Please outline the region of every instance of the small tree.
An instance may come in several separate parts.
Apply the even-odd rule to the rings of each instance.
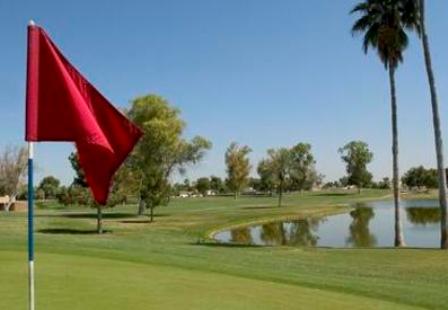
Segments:
[[[352,185],[356,185],[358,188],[358,193],[360,193],[363,186],[369,183],[372,179],[372,175],[367,169],[367,165],[372,161],[373,157],[373,153],[368,149],[368,144],[362,141],[352,141],[347,144],[338,150],[341,156],[342,161],[346,163],[346,169],[348,176],[348,183]]]
[[[278,195],[279,193],[278,206],[281,207],[282,205],[282,200],[283,196],[284,188],[286,184],[288,176],[290,176],[292,163],[291,156],[291,151],[286,148],[281,148],[277,150],[272,149],[268,150],[268,160],[270,161],[273,174],[276,185],[277,183]]]
[[[176,170],[183,173],[187,165],[198,163],[203,157],[206,151],[211,148],[211,143],[203,137],[198,136],[189,141],[182,137],[186,124],[180,117],[180,111],[170,106],[169,102],[157,95],[147,95],[133,100],[131,108],[127,113],[130,119],[142,129],[144,134],[135,148],[130,158],[129,163],[133,170],[139,171],[141,175],[139,214],[143,214],[144,208],[150,209],[150,220],[153,221],[154,209],[158,206],[167,204],[172,190],[168,179]]]
[[[264,159],[259,162],[259,163],[257,167],[257,172],[260,177],[260,189],[264,191],[269,193],[272,196],[274,192],[275,187],[275,183],[274,176],[271,169],[269,160],[265,159]]]
[[[407,186],[411,188],[415,187],[419,188],[423,187],[430,188],[438,188],[438,177],[437,170],[433,169],[426,169],[422,166],[414,167],[408,170],[402,178],[402,182]]]
[[[97,231],[99,235],[103,233],[102,209],[105,207],[112,207],[118,204],[126,202],[126,198],[127,194],[137,192],[139,180],[137,172],[130,169],[127,161],[121,166],[114,176],[114,178],[110,190],[106,206],[103,206],[95,202],[87,183],[84,172],[80,166],[77,153],[70,153],[69,160],[75,172],[75,176],[72,183],[69,188],[62,187],[57,197],[60,202],[66,205],[75,204],[95,207],[97,211]]]
[[[77,153],[76,152],[72,152],[69,156],[69,160],[72,167],[75,173],[75,176],[72,182],[73,185],[78,185],[82,187],[87,187],[88,185],[85,176],[84,172],[81,168]]]
[[[183,182],[183,189],[186,191],[190,191],[192,190],[192,186],[189,179],[187,178],[185,178]]]
[[[378,188],[381,189],[391,189],[391,181],[389,177],[385,177],[380,181],[378,183]]]
[[[6,147],[0,154],[0,194],[2,193],[9,196],[9,200],[5,208],[6,211],[8,211],[15,200],[26,173],[27,163],[27,151],[25,147]]]
[[[70,204],[74,203],[82,205],[93,205],[97,210],[97,234],[103,234],[102,215],[102,205],[92,202],[94,201],[90,191],[88,189],[88,185],[85,176],[84,172],[80,165],[78,154],[73,151],[69,156],[69,160],[75,173],[75,176],[71,185],[68,190],[64,194],[66,196],[59,196]]]
[[[290,175],[291,169],[291,152],[286,148],[282,148],[278,149],[269,149],[267,152],[268,157],[260,162],[258,170],[262,172],[264,178],[268,179],[277,190],[278,194],[278,206],[281,208],[284,189]]]
[[[250,161],[248,155],[252,150],[247,146],[240,146],[236,143],[232,142],[228,148],[225,154],[225,160],[227,168],[227,186],[234,194],[235,199],[237,199],[243,188],[247,185],[250,172],[251,168]]]
[[[206,196],[208,191],[210,190],[210,182],[209,178],[205,177],[200,177],[202,178],[198,178],[196,182],[196,190],[204,196]]]
[[[222,193],[225,191],[225,187],[224,183],[220,177],[215,176],[211,176],[210,179],[210,189],[216,192],[217,193]]]
[[[311,189],[318,179],[318,176],[315,169],[315,162],[314,157],[311,151],[311,145],[306,143],[299,143],[290,150],[291,162],[291,177],[294,187],[298,189],[301,193],[302,191]]]
[[[39,182],[38,190],[42,190],[44,194],[44,199],[50,199],[55,198],[59,190],[60,182],[58,179],[53,176],[47,176],[42,179],[40,183]]]

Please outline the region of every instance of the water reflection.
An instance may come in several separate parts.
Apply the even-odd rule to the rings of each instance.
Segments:
[[[318,237],[316,233],[319,223],[319,219],[307,219],[303,220],[284,222],[272,222],[261,225],[260,240],[266,245],[284,245],[307,246],[317,246]]]
[[[350,214],[352,221],[349,227],[349,235],[346,239],[346,244],[355,247],[372,247],[377,244],[377,240],[375,236],[370,231],[369,226],[369,222],[373,219],[375,215],[373,209],[370,207],[362,206],[358,206],[355,210],[351,211]]]
[[[290,229],[289,233],[289,240],[291,245],[300,246],[316,246],[319,238],[316,233],[317,233],[318,228],[320,220],[311,218],[297,222],[293,222]]]
[[[286,223],[280,222],[274,222],[270,223],[264,224],[261,227],[260,239],[267,245],[286,245],[286,239],[284,225]]]
[[[303,246],[358,247],[393,246],[394,234],[394,210],[392,201],[377,201],[355,205],[351,212],[317,219],[313,218],[301,220],[278,221],[229,230],[220,232],[214,236],[217,241],[224,242],[275,246],[282,245]],[[403,200],[402,205],[402,216],[405,239],[408,246],[423,247],[437,247],[439,243],[439,229],[440,213],[437,200]]]
[[[237,243],[248,244],[252,244],[252,236],[249,227],[243,227],[241,228],[237,228],[233,229],[230,231],[231,235],[231,242]]]
[[[417,207],[407,207],[406,210],[408,220],[412,223],[418,225],[437,224],[440,220],[440,210],[439,208]]]

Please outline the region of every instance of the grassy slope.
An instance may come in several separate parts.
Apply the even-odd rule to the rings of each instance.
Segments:
[[[394,308],[412,306],[443,309],[448,307],[448,254],[438,250],[392,249],[349,250],[345,249],[304,249],[288,247],[271,248],[218,246],[212,242],[203,241],[208,233],[218,228],[281,216],[303,216],[342,211],[345,207],[333,207],[338,204],[384,196],[384,192],[369,191],[361,195],[333,195],[307,194],[303,196],[286,196],[287,207],[275,208],[274,198],[243,198],[236,202],[229,198],[214,198],[174,200],[170,207],[159,209],[156,224],[140,223],[143,219],[133,217],[134,208],[117,208],[106,214],[106,228],[113,231],[102,236],[86,233],[95,228],[94,211],[85,209],[71,209],[63,211],[39,211],[37,221],[37,263],[38,302],[41,309],[122,309],[128,306],[134,309],[202,309],[282,309],[314,306],[320,308]],[[0,214],[0,309],[23,309],[26,303],[25,214]]]

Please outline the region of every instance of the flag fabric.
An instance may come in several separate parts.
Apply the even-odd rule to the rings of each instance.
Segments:
[[[83,170],[88,184],[96,201],[100,204],[106,204],[111,182],[114,174],[131,151],[142,135],[141,130],[131,122],[119,111],[75,69],[63,55],[41,27],[30,25],[28,29],[28,58],[27,81],[26,110],[26,141],[70,141],[75,143],[77,149],[80,165]]]

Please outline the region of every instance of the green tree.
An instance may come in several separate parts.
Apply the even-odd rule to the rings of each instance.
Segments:
[[[365,142],[359,141],[353,141],[346,144],[346,145],[339,149],[339,153],[341,154],[341,158],[346,164],[346,169],[348,176],[348,184],[353,185],[357,185],[359,194],[361,192],[361,188],[367,184],[371,181],[372,177],[371,173],[367,169],[367,165],[372,161],[373,157],[373,153],[369,150],[368,146]]]
[[[269,160],[265,159],[264,159],[259,162],[259,163],[257,167],[257,172],[260,177],[260,189],[263,191],[268,192],[272,197],[275,187],[275,182],[273,173],[272,173]]]
[[[348,176],[344,176],[342,177],[337,181],[338,185],[339,186],[343,187],[347,187],[349,184],[350,186],[349,182],[349,178]]]
[[[140,171],[134,168],[130,165],[130,161],[128,158],[122,165],[115,174],[110,191],[107,205],[112,207],[118,204],[126,204],[128,201],[128,197],[131,196],[135,197],[139,195],[140,190],[142,183],[142,175]]]
[[[444,163],[443,142],[440,117],[438,100],[434,73],[432,67],[432,63],[428,37],[426,29],[425,18],[425,0],[407,0],[403,2],[407,3],[407,11],[411,21],[414,21],[413,17],[419,16],[418,27],[412,27],[418,31],[421,30],[422,38],[422,44],[424,55],[426,69],[431,98],[431,104],[433,119],[433,124],[435,143],[439,189],[439,202],[441,210],[441,249],[448,249],[448,214],[447,187],[446,172]],[[419,9],[417,13],[416,7]]]
[[[183,182],[183,184],[184,190],[189,191],[193,190],[192,189],[192,186],[190,180],[187,178],[185,178]]]
[[[217,193],[222,193],[226,190],[225,189],[224,183],[220,177],[215,176],[211,176],[210,179],[210,189],[216,192]]]
[[[252,191],[257,192],[262,190],[262,186],[260,178],[258,178],[250,177],[248,182],[248,186],[250,187]]]
[[[239,146],[236,142],[232,142],[228,148],[225,154],[225,161],[227,168],[227,178],[226,182],[228,187],[234,194],[235,199],[237,199],[239,195],[244,188],[247,184],[251,168],[250,161],[248,155],[252,150],[247,146]]]
[[[75,173],[74,180],[73,178],[72,185],[77,185],[83,187],[87,187],[88,185],[85,176],[84,172],[81,168],[79,160],[78,155],[76,152],[72,152],[69,156],[69,160],[72,167]]]
[[[293,147],[290,151],[291,163],[290,173],[293,186],[301,192],[311,189],[314,184],[317,180],[318,176],[315,169],[315,162],[314,157],[311,151],[311,145],[306,143],[299,143]]]
[[[55,198],[59,190],[60,182],[58,179],[53,176],[47,176],[43,178],[39,184],[38,189],[42,190],[44,194],[44,199],[48,199]]]
[[[397,105],[395,79],[395,73],[398,66],[403,60],[403,53],[408,45],[408,38],[405,29],[415,27],[415,18],[407,14],[406,1],[400,0],[365,0],[358,4],[352,9],[351,13],[358,13],[362,15],[354,24],[352,28],[352,33],[364,33],[363,45],[364,53],[368,52],[369,47],[376,49],[379,57],[389,74],[390,92],[391,97],[392,141],[393,167],[393,182],[395,213],[395,246],[400,246],[404,245],[404,241],[401,226],[400,214],[399,179],[398,143]]]
[[[201,177],[196,180],[196,190],[201,194],[204,196],[206,196],[208,191],[210,190],[210,179],[207,177]]]
[[[438,188],[438,177],[436,169],[426,169],[422,166],[418,166],[420,167],[415,167],[411,168],[404,174],[402,178],[402,182],[406,185],[411,188],[417,187],[418,188],[424,187],[429,188]]]
[[[171,189],[169,178],[176,170],[183,173],[188,165],[197,163],[202,159],[206,151],[211,148],[211,142],[197,135],[190,142],[182,137],[186,124],[180,117],[180,111],[172,106],[162,97],[155,95],[147,95],[133,99],[131,108],[127,113],[129,118],[143,130],[144,134],[135,148],[129,161],[130,166],[135,170],[140,171],[142,178],[142,185],[139,193],[140,197],[139,214],[143,214],[144,208],[150,209],[150,218],[153,222],[154,209],[158,206],[167,204],[169,200]]]
[[[378,183],[378,188],[381,189],[389,189],[391,188],[390,183],[391,185],[391,182],[389,178],[390,177],[385,177],[380,181]]]
[[[284,189],[287,184],[290,173],[291,167],[291,153],[289,149],[285,148],[281,148],[279,149],[269,149],[267,152],[268,157],[262,162],[262,171],[264,168],[266,174],[270,176],[271,181],[277,189],[278,195],[278,206],[281,208]]]
[[[103,208],[108,207],[112,207],[118,204],[126,202],[126,198],[128,194],[132,194],[136,192],[138,187],[139,177],[138,173],[130,168],[128,161],[123,164],[114,175],[106,206],[103,206],[95,202],[92,195],[79,162],[77,153],[72,152],[69,157],[69,160],[75,172],[75,176],[71,185],[67,188],[63,187],[57,197],[60,202],[66,205],[73,204],[93,206],[97,211],[97,230],[98,234],[103,234]]]
[[[90,205],[94,206],[97,210],[97,234],[103,234],[102,213],[102,209],[103,207],[99,204],[95,203],[92,196],[87,183],[84,172],[81,168],[78,155],[76,152],[72,152],[69,156],[69,160],[71,165],[75,172],[75,176],[71,185],[59,198],[60,199],[71,204],[74,203],[82,205]]]

